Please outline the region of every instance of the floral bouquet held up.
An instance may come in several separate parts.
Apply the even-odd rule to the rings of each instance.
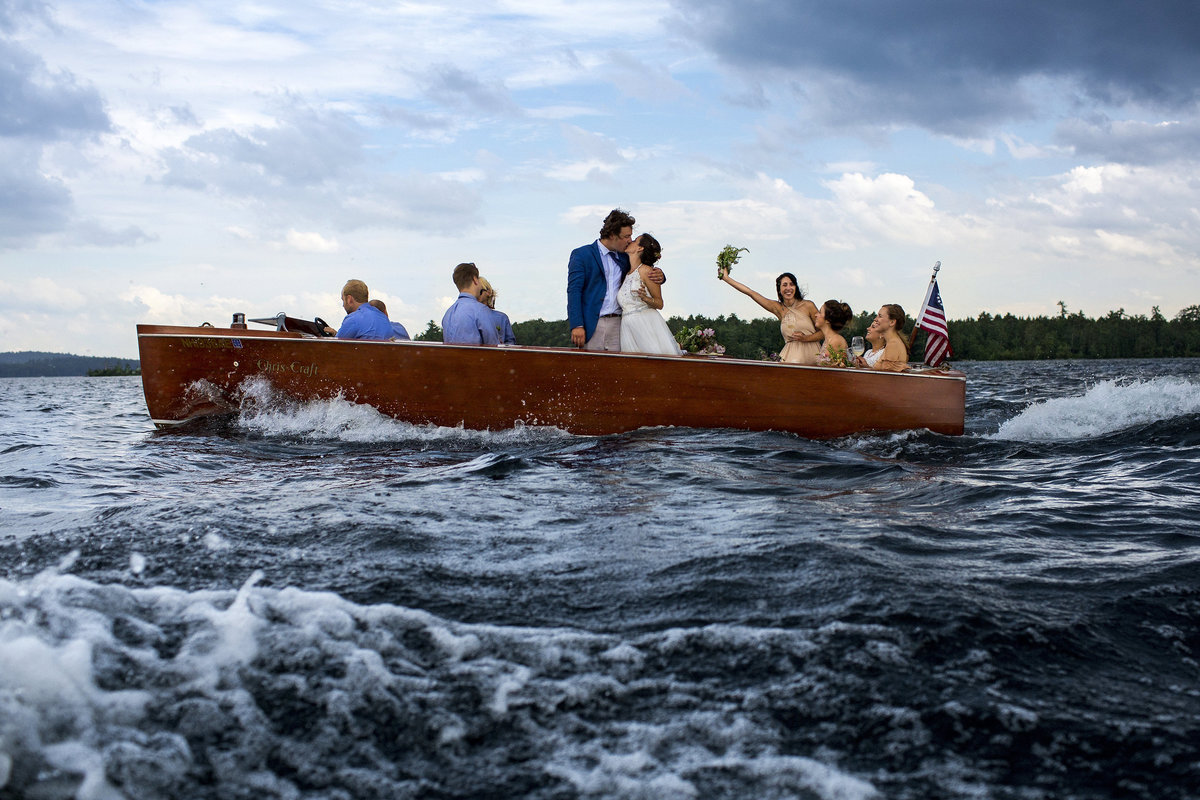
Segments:
[[[722,270],[730,274],[732,270],[732,266],[738,262],[740,252],[749,252],[748,248],[736,248],[731,245],[726,245],[718,255],[717,259],[718,271],[718,279],[722,279]]]
[[[681,328],[675,335],[676,340],[682,350],[687,352],[708,355],[722,355],[726,349],[716,341],[715,331],[709,327],[703,329],[699,326]]]

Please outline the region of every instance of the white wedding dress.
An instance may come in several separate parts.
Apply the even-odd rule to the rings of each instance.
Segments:
[[[657,310],[648,306],[636,293],[644,286],[637,268],[631,270],[623,282],[617,298],[622,310],[620,333],[620,347],[622,352],[636,352],[680,356],[681,351],[665,321]]]

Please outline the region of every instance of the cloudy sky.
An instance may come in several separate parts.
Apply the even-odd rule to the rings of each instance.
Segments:
[[[776,273],[793,270],[814,299],[841,298],[858,310],[896,301],[915,312],[934,262],[951,319],[981,313],[1056,314],[1061,299],[1070,312],[1173,315],[1200,300],[1200,6],[1194,0],[1131,2],[993,0],[664,0],[395,2],[294,0],[0,1],[0,349],[136,357],[136,322],[227,324],[232,312],[341,319],[338,291],[348,277],[362,278],[412,332],[421,331],[456,295],[449,276],[455,263],[474,260],[499,291],[498,306],[514,319],[565,319],[565,272],[570,249],[594,240],[606,211],[623,206],[664,244],[666,314],[762,316],[753,303],[715,280],[715,254],[727,243],[749,248],[733,275],[770,295]]]

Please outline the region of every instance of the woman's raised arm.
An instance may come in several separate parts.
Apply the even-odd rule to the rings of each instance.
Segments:
[[[783,310],[782,304],[775,300],[772,300],[760,294],[731,278],[728,269],[723,268],[720,275],[720,279],[740,292],[748,296],[763,308],[778,318],[782,316]]]

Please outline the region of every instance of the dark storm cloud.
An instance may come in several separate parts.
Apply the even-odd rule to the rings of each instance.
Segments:
[[[29,19],[45,20],[45,6],[32,2],[6,2],[0,0],[0,247],[20,247],[33,242],[38,236],[63,230],[70,224],[74,211],[71,193],[61,181],[46,174],[42,167],[43,147],[52,143],[109,131],[112,127],[100,95],[95,89],[80,84],[70,72],[50,72],[42,59],[13,41],[12,35],[22,22]]]
[[[11,137],[21,136],[42,139],[59,139],[74,135],[109,131],[111,126],[100,96],[95,89],[80,85],[70,73],[50,73],[40,58],[5,38],[0,38],[0,136]]]
[[[42,174],[40,166],[40,145],[29,141],[0,140],[0,249],[17,249],[33,244],[42,236],[66,234],[66,240],[74,244],[102,247],[130,246],[150,241],[154,238],[136,225],[114,230],[98,220],[79,220],[70,190],[60,180]]]
[[[1134,102],[1166,108],[1193,107],[1200,95],[1200,4],[1192,0],[1155,0],[1151,2],[1097,2],[1093,0],[1003,0],[915,0],[908,2],[881,0],[675,0],[683,31],[752,79],[757,74],[782,74],[794,80],[811,113],[836,124],[904,122],[951,134],[973,134],[994,122],[1032,115],[1034,100],[1019,80],[1043,78],[1066,81],[1086,100],[1116,104]]]
[[[1172,121],[1155,124],[1112,120],[1103,118],[1088,120],[1076,119],[1064,121],[1055,132],[1058,143],[1070,146],[1076,153],[1098,157],[1107,161],[1130,164],[1151,165],[1177,160],[1182,156],[1196,157],[1200,152],[1200,124],[1196,120]]]
[[[65,226],[72,212],[71,194],[60,181],[42,175],[39,167],[40,147],[27,143],[5,142],[0,138],[0,247],[12,247],[31,243],[38,235],[55,232]]]

